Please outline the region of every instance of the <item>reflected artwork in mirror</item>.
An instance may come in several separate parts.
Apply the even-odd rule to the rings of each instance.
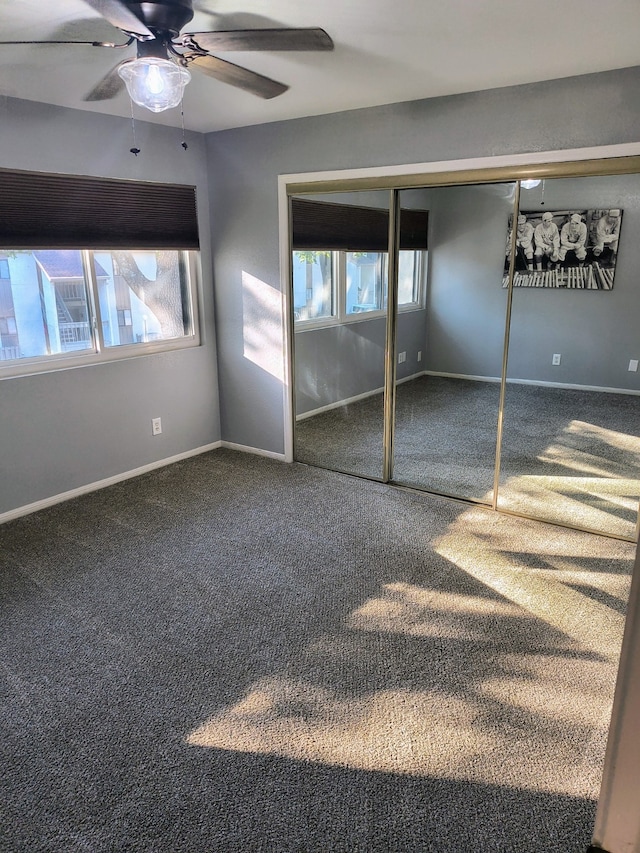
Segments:
[[[623,211],[619,208],[579,210],[520,210],[517,217],[515,268],[512,287],[555,288],[577,290],[612,290],[620,240],[622,216]],[[512,216],[509,222],[503,287],[508,287],[512,224]]]

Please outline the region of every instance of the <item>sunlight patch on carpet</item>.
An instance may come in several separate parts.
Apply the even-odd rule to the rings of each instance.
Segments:
[[[504,752],[505,731],[482,720],[483,713],[475,703],[434,690],[379,690],[367,695],[345,697],[302,680],[274,677],[261,680],[235,705],[216,714],[188,735],[187,744],[195,746],[270,755],[362,770],[444,778],[495,782],[509,777],[509,784],[540,790],[554,790],[558,787],[552,773],[530,774],[524,755],[540,752],[539,738],[532,732],[520,732],[519,760],[511,766],[496,765],[495,758]],[[553,749],[562,751],[562,743],[558,738]]]
[[[567,572],[561,581],[553,569],[530,571],[525,560],[519,560],[510,552],[503,552],[500,547],[500,536],[492,536],[486,525],[486,515],[476,510],[469,510],[461,515],[443,536],[435,544],[436,551],[483,584],[564,634],[576,642],[580,648],[611,660],[617,660],[625,618],[619,613],[569,586],[571,572]],[[533,534],[525,551],[531,555],[544,554],[551,539],[543,526],[540,533]],[[575,583],[581,582],[576,576]]]
[[[530,618],[530,614],[517,605],[494,597],[484,597],[450,593],[405,583],[384,584],[382,595],[369,599],[348,617],[346,625],[355,630],[398,633],[410,636],[426,636],[486,640],[491,639],[491,626],[481,616],[501,617]]]

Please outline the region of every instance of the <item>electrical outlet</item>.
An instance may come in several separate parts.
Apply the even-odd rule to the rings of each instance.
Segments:
[[[405,351],[398,353],[398,363],[402,363],[406,362],[406,351]]]
[[[160,416],[152,419],[152,435],[158,435],[162,433],[162,425]]]
[[[419,363],[422,359],[422,351],[418,351],[417,354],[417,360]]]
[[[629,365],[628,370],[631,372],[636,372],[638,371],[639,361],[636,359],[632,359],[629,361]]]
[[[561,362],[561,354],[553,354],[552,361],[552,365],[555,366],[559,366]]]

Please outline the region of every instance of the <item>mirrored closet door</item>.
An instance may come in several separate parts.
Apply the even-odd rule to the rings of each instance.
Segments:
[[[406,485],[489,504],[493,501],[497,433],[508,291],[502,286],[508,260],[507,229],[514,210],[515,183],[403,190],[400,194],[400,222],[410,219],[416,208],[429,212],[428,249],[421,258],[424,289],[420,305],[409,302],[411,260],[400,250],[396,351],[395,424],[393,446],[393,481]]]
[[[291,198],[291,223],[295,394],[294,452],[296,460],[343,472],[378,479],[383,477],[384,391],[388,277],[389,191],[332,194]]]
[[[547,179],[534,188],[522,190],[518,220],[518,245],[513,287],[507,379],[505,395],[498,508],[588,530],[630,538],[635,537],[640,489],[640,409],[638,361],[640,354],[640,289],[637,272],[640,267],[640,174]]]
[[[292,371],[294,379],[294,459],[331,469],[491,506],[497,510],[636,541],[640,495],[640,301],[640,161],[630,157],[632,167],[623,175],[620,160],[545,166],[537,186],[486,176],[486,180],[439,180],[422,187],[302,194],[291,196]]]

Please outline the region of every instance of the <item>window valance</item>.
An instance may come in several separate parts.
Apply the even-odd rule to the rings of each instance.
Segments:
[[[195,187],[183,185],[0,169],[0,247],[10,249],[46,248],[51,249],[198,249],[199,245]]]
[[[292,198],[292,241],[294,250],[329,250],[386,252],[388,248],[389,210],[296,198]],[[428,211],[402,208],[400,230],[400,250],[422,250],[427,249]]]

